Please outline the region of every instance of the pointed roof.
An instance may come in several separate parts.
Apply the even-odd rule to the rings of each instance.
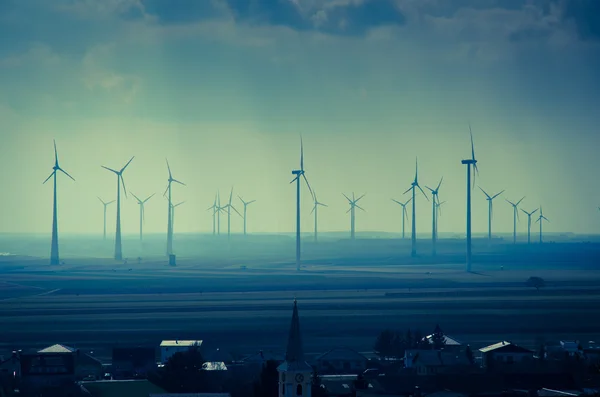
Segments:
[[[77,349],[64,345],[60,344],[56,344],[45,348],[38,351],[38,353],[73,353],[77,351]]]
[[[278,368],[279,371],[312,371],[312,367],[305,361],[301,337],[299,318],[296,299],[294,299],[293,311],[289,334],[287,348],[285,358],[285,362],[281,364]]]
[[[287,347],[285,359],[288,362],[295,362],[304,361],[304,355],[302,343],[301,338],[299,318],[296,299],[294,299],[293,311],[289,334]]]

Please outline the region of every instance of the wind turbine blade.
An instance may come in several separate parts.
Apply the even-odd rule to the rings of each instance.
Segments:
[[[301,153],[300,166],[300,170],[303,171],[304,171],[303,162],[303,141],[302,136],[300,136],[301,140]]]
[[[328,207],[328,205],[326,204],[322,204],[324,203],[317,202],[317,205],[322,205],[320,206]]]
[[[134,155],[120,171],[122,174],[124,171],[129,165],[133,160],[135,156]]]
[[[229,205],[231,205],[233,193],[233,185],[230,192]]]
[[[57,168],[62,172],[68,177],[74,181],[75,181],[75,179],[65,171],[61,168]]]
[[[243,204],[245,206],[248,204],[238,195],[237,196]]]
[[[441,186],[443,181],[443,177],[442,177],[436,189],[437,192]]]
[[[117,200],[113,200],[111,201],[105,204],[108,205],[109,205],[115,202]]]
[[[311,198],[312,196],[314,200],[314,195],[310,185],[304,173],[302,173],[302,177],[303,177],[305,181],[310,193],[311,193]]]
[[[53,175],[54,177],[54,175],[56,171],[53,171],[46,180],[44,180],[43,184],[45,184]]]
[[[231,207],[239,216],[243,218],[243,215],[232,205]]]
[[[529,217],[530,214],[526,211],[522,209],[520,210],[522,211],[528,215]]]
[[[312,209],[310,213],[311,214],[314,212],[317,206],[316,204],[315,204]]]
[[[539,208],[537,209],[536,209],[530,214],[532,215],[537,212]]]
[[[391,200],[400,205],[403,206],[404,204],[394,199],[391,199]]]
[[[493,196],[491,199],[493,199],[497,197],[502,194],[505,190],[502,191]]]
[[[127,192],[126,188],[122,174],[121,174],[117,177],[120,178],[124,191],[126,199],[127,197]]]
[[[404,204],[405,207],[412,199],[412,197],[410,197]]]
[[[350,202],[352,202],[352,200],[347,197],[349,196],[347,196],[343,193],[342,193],[345,198]]]
[[[176,207],[177,207],[185,203],[185,201],[179,203],[175,205],[173,206]]]
[[[103,166],[101,166],[101,167],[114,173],[118,175],[119,173],[119,172],[113,169]]]
[[[517,207],[523,200],[526,196],[524,196],[516,203]]]
[[[405,194],[412,190],[414,187],[410,186],[412,187],[408,189],[402,194]]]
[[[431,187],[425,186],[425,188],[429,190],[433,193],[434,191],[434,189],[429,188]]]
[[[172,178],[172,182],[174,182],[184,186],[186,186],[186,184],[180,181],[173,179]]]
[[[106,204],[101,198],[97,196],[98,200],[104,205],[106,205]]]
[[[504,200],[506,201],[511,205],[514,207],[515,207],[519,204],[516,204],[507,199]]]
[[[474,144],[472,131],[470,123],[469,122],[469,127],[470,137],[472,152],[472,160],[475,160],[475,157]]]
[[[351,206],[350,209],[347,210],[346,213],[350,212],[352,208]]]
[[[166,197],[166,195],[169,189],[169,185],[167,185],[167,186],[164,193],[163,192],[163,197],[167,198]]]
[[[299,177],[299,175],[293,179],[290,183],[291,184],[295,182],[296,182]]]
[[[138,202],[140,204],[142,203],[142,199],[141,201],[133,192],[131,193],[132,195]]]
[[[428,202],[429,200],[428,198],[421,187],[417,185],[417,186],[422,193],[424,197],[425,197]]]
[[[57,151],[56,142],[57,141],[53,140],[54,145],[55,159],[55,164],[57,167],[59,163],[58,160],[58,156]]]
[[[416,157],[415,163],[416,167],[415,172],[415,180],[413,181],[417,182],[418,180],[418,158]]]
[[[172,174],[170,169],[170,165],[169,164],[168,159],[166,159],[166,163],[168,168],[169,175],[169,179],[172,179]]]
[[[479,188],[485,195],[488,199],[492,199],[491,198],[480,186],[478,186]]]
[[[257,201],[255,200],[253,200],[245,204],[247,205],[251,204]]]
[[[151,199],[156,193],[153,193],[153,194],[144,200],[143,203],[145,203]]]
[[[355,207],[356,207],[365,212],[367,211],[365,210],[361,207],[359,205],[355,205]]]
[[[549,219],[544,216],[542,216],[542,220],[543,219],[547,221],[550,222]]]
[[[365,196],[367,194],[363,194],[363,195],[359,197],[359,198],[355,200],[355,204],[357,202]]]

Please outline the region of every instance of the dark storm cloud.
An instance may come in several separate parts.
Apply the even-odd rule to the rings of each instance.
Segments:
[[[391,0],[366,1],[360,4],[349,4],[346,6],[338,6],[326,12],[323,16],[322,26],[321,30],[333,34],[341,34],[353,36],[362,36],[370,29],[380,26],[395,25],[402,25],[406,23],[406,18]]]
[[[210,19],[224,15],[222,8],[219,8],[215,2],[208,0],[176,0],[172,1],[156,0],[143,0],[142,3],[146,13],[156,17],[161,24],[169,24],[190,23],[202,20]],[[139,12],[139,8],[130,8],[131,12]],[[134,13],[130,17],[140,16]]]
[[[583,40],[600,40],[600,1],[596,0],[571,0],[566,2],[564,13],[564,17],[567,19],[572,19],[575,23],[578,35]]]

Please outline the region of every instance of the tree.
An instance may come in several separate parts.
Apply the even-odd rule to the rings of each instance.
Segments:
[[[262,369],[260,374],[259,381],[254,384],[254,397],[277,397],[279,393],[278,394],[279,380],[279,374],[277,370],[278,366],[277,362],[273,360],[267,360],[263,365]]]
[[[545,287],[545,282],[541,277],[537,277],[533,276],[535,277],[530,277],[526,282],[526,286],[535,288],[539,291],[540,288]]]
[[[393,352],[393,342],[394,334],[392,330],[386,329],[381,332],[378,336],[375,343],[374,348],[375,352],[382,358],[386,358],[391,356]]]
[[[188,351],[176,353],[168,360],[163,369],[162,376],[158,380],[157,384],[172,393],[197,393],[213,391],[212,386],[209,381],[210,379],[206,372],[202,370],[202,366],[205,362],[198,347],[191,347]]]
[[[400,332],[394,332],[392,342],[392,348],[391,355],[394,357],[403,357],[405,352],[405,350],[410,346],[407,346],[406,341]]]
[[[470,349],[470,345],[467,345],[465,352],[467,359],[472,366],[475,362],[475,358],[471,348]]]
[[[314,370],[313,373],[312,378],[311,391],[311,395],[314,397],[327,397],[328,394],[326,390],[322,385],[321,379],[316,370]]]
[[[413,337],[410,327],[407,331],[405,339],[405,343],[408,349],[413,348]]]
[[[444,347],[446,343],[446,338],[441,328],[438,323],[435,328],[433,333],[431,336],[431,344],[433,349],[436,350],[442,350]]]

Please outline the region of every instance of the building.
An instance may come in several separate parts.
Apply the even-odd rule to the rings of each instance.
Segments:
[[[311,389],[313,369],[305,360],[301,337],[299,318],[296,299],[294,301],[293,311],[286,353],[285,360],[277,369],[279,373],[279,397],[311,397]]]
[[[0,359],[0,389],[13,390],[17,388],[17,384],[21,374],[20,369],[21,366],[18,352],[13,351],[11,356],[5,359]]]
[[[177,353],[181,352],[185,352],[194,347],[201,348],[203,341],[201,340],[163,340],[160,345],[160,363],[165,364],[171,356]]]
[[[20,355],[21,373],[21,380],[19,388],[24,395],[35,395],[39,394],[48,395],[67,395],[62,393],[66,390],[72,389],[76,382],[75,367],[75,356],[71,351],[65,352],[48,352],[24,353]]]
[[[356,374],[364,372],[368,367],[369,360],[363,355],[349,348],[335,348],[316,357],[315,361],[317,370],[319,374]]]
[[[479,349],[482,358],[481,360],[482,366],[488,368],[497,363],[512,365],[511,364],[526,362],[533,359],[534,352],[530,350],[506,341],[504,341]]]
[[[465,353],[460,353],[432,350],[406,350],[404,360],[405,368],[414,369],[419,376],[429,376],[452,373],[463,371],[471,365]]]
[[[145,379],[149,373],[157,369],[156,358],[156,353],[154,348],[148,347],[120,347],[118,348],[113,348],[112,357],[112,374],[114,379]]]
[[[92,377],[99,380],[104,374],[104,368],[102,362],[88,354],[85,353],[78,349],[60,344],[56,344],[40,350],[36,353],[45,354],[69,354],[74,356],[75,370],[75,374],[76,380],[82,380],[89,377]]]

